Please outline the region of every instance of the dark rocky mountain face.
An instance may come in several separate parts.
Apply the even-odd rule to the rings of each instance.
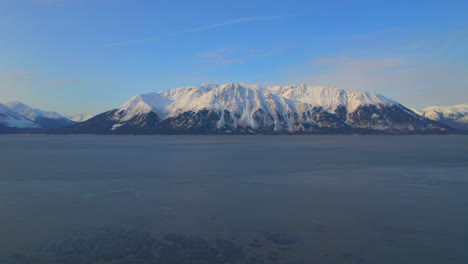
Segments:
[[[123,112],[116,109],[100,114],[84,122],[76,123],[72,125],[55,129],[46,130],[47,133],[70,134],[142,134],[151,133],[159,123],[160,119],[156,113],[152,112],[136,115],[120,126],[115,125],[119,117],[123,115]]]
[[[446,132],[450,132],[454,130],[440,123],[424,118],[422,118],[408,109],[400,105],[389,106],[375,105],[371,105],[367,106],[360,106],[353,112],[348,115],[349,122],[351,127],[356,128],[383,127],[388,133],[397,133],[402,131],[409,133],[423,133],[431,131],[431,133],[435,131]]]
[[[438,122],[440,122],[450,127],[454,128],[458,130],[463,131],[466,133],[468,133],[468,123],[464,122],[462,122],[446,119],[442,119]]]
[[[150,112],[146,114],[140,114],[136,115],[129,120],[121,126],[116,128],[115,129],[117,133],[133,134],[144,133],[151,133],[154,128],[158,126],[161,120],[157,114],[153,112]]]
[[[226,131],[227,127],[222,130],[216,129],[216,125],[221,116],[220,114],[212,111],[206,110],[196,112],[188,111],[181,114],[175,117],[170,117],[165,120],[157,127],[155,127],[154,132],[158,133],[177,134],[207,134],[218,133],[222,131]]]
[[[117,110],[110,110],[112,111],[105,112],[96,116],[92,118],[87,121],[79,123],[65,127],[54,129],[48,130],[45,132],[64,134],[109,134],[112,132],[111,130],[115,122],[113,118]]]
[[[276,113],[280,117],[276,123],[274,117],[269,113],[259,110],[253,113],[253,118],[258,126],[245,126],[237,125],[234,120],[240,118],[240,114],[227,111],[219,112],[205,109],[196,112],[190,111],[184,112],[176,116],[162,119],[154,112],[136,115],[121,125],[116,126],[115,118],[120,115],[117,109],[96,116],[87,121],[59,129],[48,130],[53,133],[115,134],[338,134],[349,134],[353,133],[366,134],[409,134],[440,133],[450,133],[456,131],[435,121],[425,119],[418,116],[407,109],[394,106],[373,106],[360,106],[353,112],[344,117],[343,112],[338,109],[336,114],[327,111],[318,106],[299,115],[290,113],[286,116],[282,116]],[[381,127],[381,130],[373,129]]]
[[[54,119],[42,117],[39,117],[34,120],[34,121],[39,127],[43,129],[58,128],[68,126],[74,124],[75,122],[65,118],[58,119]]]
[[[18,129],[9,127],[5,125],[1,124],[0,125],[0,134],[14,133],[18,133]]]

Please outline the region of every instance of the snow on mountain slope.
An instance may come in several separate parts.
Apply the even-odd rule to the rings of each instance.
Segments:
[[[461,117],[462,117],[468,114],[468,104],[458,104],[460,105],[446,106],[430,106],[422,109],[412,108],[412,110],[419,114],[427,117],[431,119],[436,120],[439,118],[446,118],[455,119]]]
[[[199,97],[214,89],[219,86],[211,84],[205,84],[200,86],[181,87],[167,90],[157,93],[157,92],[145,94],[141,94],[133,97],[120,107],[117,110],[114,115],[114,120],[117,121],[115,128],[117,128],[121,123],[126,122],[136,117],[152,112],[156,114],[161,120],[173,113],[177,113],[179,111],[183,111],[188,104]]]
[[[355,111],[360,105],[376,105],[380,104],[387,105],[393,105],[397,103],[380,95],[366,92],[347,92],[344,90],[333,87],[321,86],[314,86],[301,84],[299,85],[291,85],[267,87],[266,89],[277,95],[298,101],[311,104],[315,106],[319,106],[330,112],[334,112],[342,106],[346,107],[348,113]]]
[[[13,101],[6,104],[12,111],[25,117],[33,121],[41,128],[53,128],[65,126],[73,124],[74,122],[56,112],[46,111],[31,108],[31,107],[18,101]]]
[[[166,107],[172,102],[172,100],[158,93],[149,93],[147,94],[141,94],[133,97],[118,109],[116,113],[116,120],[123,122],[127,121],[138,115],[145,114],[151,112],[157,113],[160,117],[164,116],[168,114]]]
[[[213,84],[203,84],[199,86],[177,87],[179,88],[168,89],[161,92],[159,93],[162,95],[172,100],[177,101],[185,100],[189,98],[188,95],[190,95],[190,97],[194,96],[196,96],[192,98],[197,98],[197,95],[202,95],[210,91],[219,87],[219,85]]]
[[[374,93],[349,92],[331,87],[303,85],[292,85],[268,87],[254,84],[230,83],[222,85],[206,84],[199,86],[181,87],[156,93],[143,94],[133,97],[120,107],[99,115],[69,129],[70,133],[200,133],[208,134],[213,133],[331,133],[341,131],[386,131],[390,133],[420,133],[430,131],[446,131],[450,129],[443,125],[420,116],[394,101]]]
[[[77,115],[71,116],[67,116],[67,118],[75,122],[81,122],[86,121],[95,116],[91,115],[87,115],[79,114]]]
[[[378,94],[366,92],[347,92],[347,109],[349,113],[354,112],[360,106],[376,105],[391,106],[399,105],[398,103],[383,96]]]
[[[424,131],[438,129],[437,124],[432,123],[422,118],[400,104],[379,94],[364,92],[350,92],[332,87],[304,85],[290,85],[269,87],[265,88],[282,97],[310,104],[317,107],[321,108],[327,112],[336,116],[347,125],[355,129],[385,130],[406,131]],[[327,125],[323,122],[319,122],[320,126]],[[325,119],[332,120],[329,116]]]
[[[328,111],[333,111],[339,107],[339,106],[346,105],[347,100],[345,91],[334,87],[316,86],[302,84],[300,85],[293,85],[279,86],[267,87],[266,89],[279,96],[284,97],[289,99],[322,107],[323,108]]]
[[[411,110],[420,115],[435,121],[439,121],[445,124],[461,130],[468,130],[468,104],[458,104],[460,105],[446,106],[430,106],[422,109],[412,108]]]
[[[184,110],[195,112],[206,110],[214,111],[221,116],[217,123],[218,128],[223,127],[228,121],[233,123],[234,127],[240,126],[245,127],[250,127],[254,129],[260,126],[255,116],[261,113],[268,113],[273,119],[269,123],[278,124],[278,115],[285,115],[283,103],[278,97],[265,90],[257,90],[249,89],[239,84],[233,83],[229,83],[212,90],[204,95],[189,103]],[[279,128],[275,126],[275,130]],[[226,112],[228,116],[224,115]]]
[[[31,120],[30,120],[23,116],[13,111],[9,108],[6,106],[2,104],[0,104],[0,124],[1,124],[8,127],[15,128],[38,128],[39,126]]]
[[[203,84],[200,86],[196,86],[182,87],[166,90],[161,92],[160,94],[174,101],[166,107],[167,111],[171,113],[170,115],[172,116],[185,111],[186,107],[191,103],[200,97],[213,90],[218,88],[220,86],[213,84]]]
[[[216,120],[216,128],[230,130],[240,129],[244,131],[260,129],[293,133],[300,132],[308,132],[322,128],[342,129],[349,127],[376,130],[384,130],[391,129],[411,131],[417,131],[427,129],[433,129],[424,120],[399,104],[380,95],[370,93],[348,92],[336,88],[305,85],[294,85],[270,87],[255,87],[251,89],[237,83],[230,83],[214,89],[190,103],[184,110],[196,113],[207,110],[214,114],[209,118]],[[398,124],[398,119],[406,121]],[[230,126],[226,127],[227,122]]]
[[[29,106],[18,101],[12,101],[6,104],[6,106],[10,108],[13,111],[22,115],[27,118],[31,120],[35,120],[40,117],[52,119],[61,119],[66,118],[55,112],[45,111],[40,110],[38,109],[34,109]]]
[[[125,121],[138,114],[150,112],[155,112],[162,118],[169,116],[174,116],[186,111],[197,111],[205,108],[208,109],[227,110],[233,112],[248,111],[244,106],[249,100],[252,105],[256,99],[257,109],[260,108],[260,94],[267,92],[280,97],[322,108],[330,112],[334,112],[341,106],[347,107],[347,112],[352,112],[357,109],[360,105],[393,105],[398,103],[377,94],[353,92],[347,92],[341,89],[331,87],[304,85],[295,85],[264,87],[260,85],[239,83],[229,83],[224,85],[206,84],[199,86],[182,87],[165,90],[159,93],[141,94],[132,98],[118,109],[126,112],[118,119]]]

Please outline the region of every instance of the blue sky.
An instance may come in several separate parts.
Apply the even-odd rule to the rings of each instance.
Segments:
[[[85,113],[95,114],[118,106],[135,94],[204,83],[249,82],[275,84],[308,83],[318,85],[330,85],[349,90],[378,92],[409,106],[444,105],[468,103],[468,1],[359,1],[275,1],[237,0],[233,1],[125,0],[0,0],[0,102],[18,99],[37,108],[59,111],[64,114]]]

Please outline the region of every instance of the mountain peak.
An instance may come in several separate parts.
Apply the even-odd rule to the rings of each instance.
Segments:
[[[10,105],[23,104],[23,103],[18,100],[13,100],[8,103],[6,104]]]
[[[9,108],[8,106],[1,104],[0,105],[0,124],[8,127],[21,128],[38,128],[38,125],[36,124],[31,120],[27,118],[22,115],[17,113]]]
[[[133,97],[118,109],[119,117],[120,120],[125,121],[129,120],[137,115],[144,114],[151,112],[155,112],[161,115],[165,115],[167,111],[165,107],[173,101],[167,98],[159,93],[155,92],[152,93],[140,94]]]
[[[239,89],[247,89],[249,88],[245,87],[239,83],[231,82],[232,83],[227,83],[220,86],[219,89],[221,90],[228,89],[232,90]]]
[[[39,109],[35,109],[17,100],[8,103],[7,106],[10,110],[16,114],[16,116],[20,116],[28,120],[34,124],[32,125],[27,122],[21,122],[28,125],[24,127],[47,128],[51,128],[63,126],[72,124],[74,122],[67,118],[55,112],[45,111]]]
[[[8,107],[14,111],[18,112],[22,112],[34,110],[31,107],[23,103],[18,100],[13,100],[15,101],[11,101],[5,105],[9,106]]]

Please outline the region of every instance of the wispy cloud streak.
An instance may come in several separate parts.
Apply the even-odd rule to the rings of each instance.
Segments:
[[[224,64],[237,64],[244,63],[256,58],[272,56],[281,52],[281,49],[271,49],[267,50],[257,49],[246,49],[238,47],[226,47],[220,49],[199,54],[197,56],[207,62],[212,62],[212,63],[221,65]]]
[[[165,37],[172,37],[186,34],[191,33],[203,31],[237,24],[253,22],[258,21],[267,21],[284,19],[292,16],[290,15],[284,15],[280,16],[263,16],[249,17],[231,20],[204,26],[200,27],[183,30],[172,32]],[[105,45],[109,47],[132,45],[135,44],[139,44],[155,42],[159,41],[163,38],[159,37],[149,37],[149,38],[130,40],[119,42],[112,43]]]
[[[231,25],[250,22],[259,21],[263,21],[276,20],[286,18],[291,16],[276,16],[254,17],[250,17],[231,20],[219,23],[217,23],[205,26],[186,30],[183,30],[171,33],[173,36],[202,31],[226,26]]]
[[[64,78],[45,78],[36,76],[33,74],[29,72],[20,72],[10,76],[11,81],[12,80],[17,81],[35,81],[54,82],[72,82],[77,83],[75,82],[80,82],[82,81],[78,79]]]
[[[65,0],[37,0],[37,2],[44,3],[50,3],[48,4],[55,3],[64,3],[67,1]]]

